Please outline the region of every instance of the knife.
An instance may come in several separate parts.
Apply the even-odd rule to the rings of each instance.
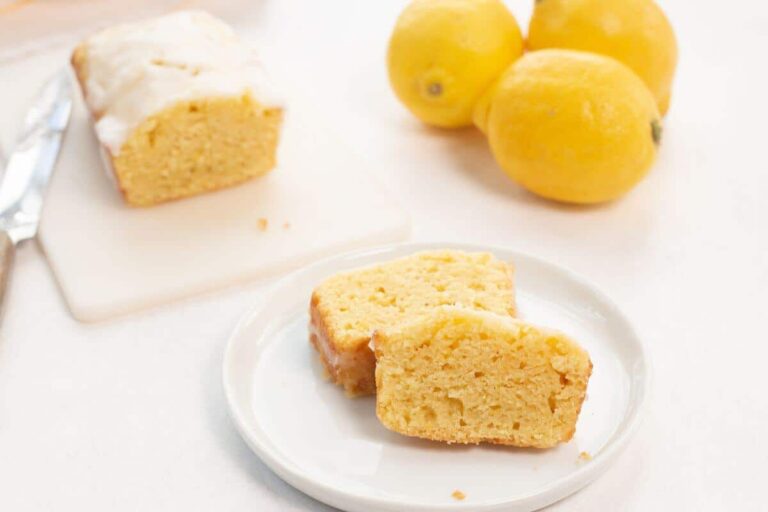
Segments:
[[[34,238],[37,232],[45,191],[59,152],[63,135],[68,124],[72,105],[72,86],[67,70],[61,70],[43,86],[34,103],[24,118],[22,131],[12,151],[8,156],[0,187],[0,305],[3,298],[12,266],[16,247],[20,242]]]

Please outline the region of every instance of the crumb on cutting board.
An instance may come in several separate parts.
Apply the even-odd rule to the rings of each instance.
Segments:
[[[453,498],[460,501],[460,500],[464,500],[466,496],[462,491],[458,490],[454,490],[452,494],[451,495]]]
[[[591,461],[592,459],[592,455],[585,451],[581,451],[583,452],[580,452],[579,457],[578,457],[580,461]]]
[[[257,224],[259,230],[261,231],[265,231],[268,229],[268,225],[269,223],[267,218],[262,217],[258,219]]]

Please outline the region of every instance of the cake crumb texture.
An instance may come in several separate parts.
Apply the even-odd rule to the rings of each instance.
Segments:
[[[456,307],[440,307],[407,324],[376,331],[373,336],[376,357],[377,415],[385,427],[401,434],[451,443],[476,443],[485,442],[525,447],[548,448],[572,439],[585,394],[592,367],[588,354],[568,337],[558,332],[538,327],[508,316]]]
[[[113,158],[114,171],[121,190],[130,204],[137,206],[146,206],[235,185],[264,174],[274,167],[282,113],[281,109],[265,109],[249,93],[238,97],[216,98],[180,102],[150,117],[131,133],[118,155]]]
[[[369,346],[371,331],[403,323],[441,305],[461,305],[468,308],[492,311],[501,315],[515,315],[515,308],[512,267],[489,253],[471,253],[453,250],[437,250],[418,253],[383,264],[338,274],[325,280],[313,292],[310,306],[311,324],[311,340],[334,381],[344,387],[349,396],[376,393],[374,372],[375,358]]]

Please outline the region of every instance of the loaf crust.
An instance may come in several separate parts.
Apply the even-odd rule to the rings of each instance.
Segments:
[[[82,94],[83,99],[87,98],[89,92],[87,86],[88,79],[87,50],[85,43],[80,43],[74,50],[71,57],[70,62]],[[109,148],[99,141],[99,151],[101,156],[102,162],[110,180],[115,185],[123,200],[127,201],[126,193],[116,175],[113,156]],[[101,117],[101,113],[93,110],[89,106],[88,111],[91,122],[91,127],[95,126],[95,122]]]
[[[342,386],[348,396],[352,397],[376,393],[375,380],[375,357],[373,352],[368,346],[368,339],[361,339],[355,348],[351,350],[338,347],[334,342],[334,338],[329,332],[331,328],[324,322],[323,317],[318,307],[319,298],[313,293],[310,308],[310,341],[317,352],[327,374],[331,381]]]

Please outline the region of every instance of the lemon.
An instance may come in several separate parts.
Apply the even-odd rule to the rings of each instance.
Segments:
[[[518,60],[503,74],[488,101],[481,103],[476,118],[487,135],[495,158],[508,175],[527,189],[543,197],[565,202],[587,204],[612,200],[626,193],[645,175],[655,159],[661,136],[660,115],[653,97],[639,77],[617,60],[596,54],[569,50],[545,50],[529,53]]]
[[[522,53],[523,47],[521,32],[514,17],[499,0],[414,0],[400,15],[390,39],[387,60],[390,83],[399,99],[416,117],[428,124],[443,127],[455,127],[471,125],[474,103],[494,80]]]
[[[551,48],[562,48],[589,51],[614,57],[633,69],[643,80],[653,93],[661,113],[665,114],[669,107],[672,84],[677,60],[677,46],[673,29],[660,7],[652,0],[537,0],[529,26],[528,47],[532,50]]]

